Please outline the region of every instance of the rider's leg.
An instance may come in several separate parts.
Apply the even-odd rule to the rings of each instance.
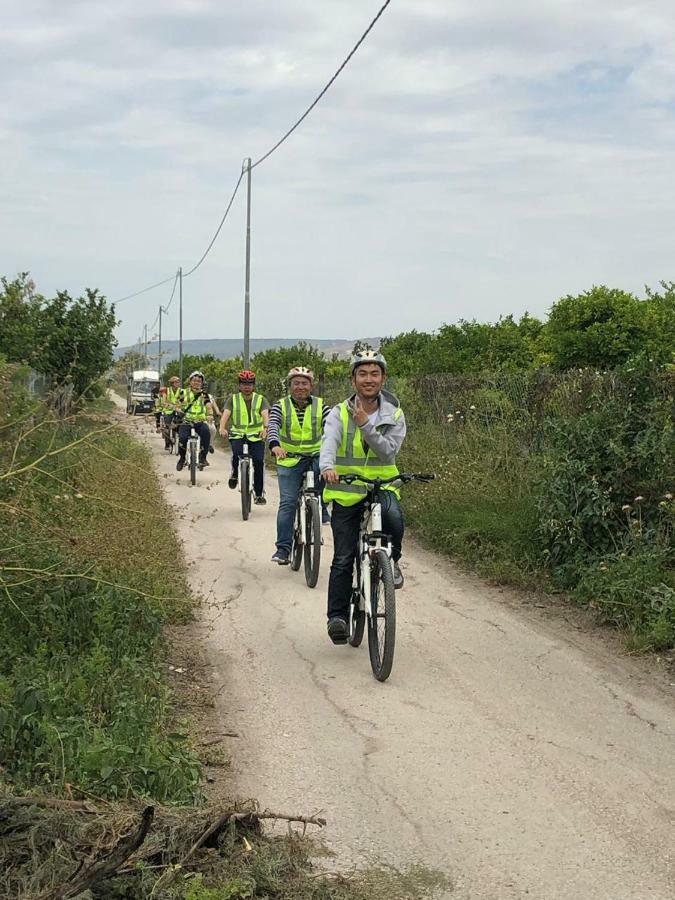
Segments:
[[[338,617],[348,621],[354,562],[358,547],[358,538],[363,502],[350,506],[342,506],[335,501],[332,506],[331,525],[334,542],[334,554],[330,570],[328,592],[328,619]]]
[[[171,444],[170,443],[169,436],[171,432],[173,414],[165,414],[164,418],[165,428],[165,449],[170,449]]]
[[[254,492],[257,497],[262,497],[264,490],[264,464],[265,442],[261,440],[255,441],[249,443],[249,452],[253,461],[254,479]]]
[[[184,466],[186,457],[187,445],[187,440],[189,439],[191,431],[189,424],[184,422],[181,425],[178,432],[178,457],[177,468],[180,470]]]
[[[210,444],[210,430],[208,424],[202,421],[202,422],[195,423],[195,428],[200,438],[200,456],[199,461],[201,464],[205,464],[206,458]]]
[[[301,462],[292,467],[277,465],[278,483],[280,498],[280,503],[277,518],[277,536],[276,543],[277,549],[289,554],[291,549],[296,505],[304,471]]]
[[[390,535],[392,539],[392,558],[394,562],[398,562],[402,553],[402,543],[405,526],[403,514],[399,499],[392,491],[381,491],[382,503],[382,519],[384,532]]]
[[[234,438],[230,437],[230,444],[232,456],[231,463],[232,468],[228,482],[229,487],[232,489],[236,488],[238,483],[238,467],[243,448],[243,444],[244,442],[242,438]]]

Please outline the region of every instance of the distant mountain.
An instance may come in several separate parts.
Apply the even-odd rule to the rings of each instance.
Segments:
[[[357,339],[346,340],[334,339],[327,340],[267,338],[252,338],[250,342],[251,356],[261,351],[283,347],[290,347],[302,340],[319,349],[328,357],[335,353],[344,358],[348,357]],[[211,355],[218,359],[229,359],[243,354],[243,339],[204,339],[202,340],[184,340],[183,345],[183,355]],[[178,357],[178,341],[162,341],[163,364],[165,365]],[[158,342],[148,342],[148,357],[156,360],[158,353]],[[115,357],[119,358],[138,345],[115,348]],[[375,348],[379,346],[380,338],[361,338]]]

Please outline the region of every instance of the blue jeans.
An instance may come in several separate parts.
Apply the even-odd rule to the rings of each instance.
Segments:
[[[210,431],[207,422],[203,421],[193,422],[195,430],[199,436],[201,444],[200,451],[200,462],[204,461],[210,445]],[[185,461],[187,446],[187,442],[191,433],[191,427],[190,423],[186,421],[181,424],[178,435],[179,439],[178,454],[180,459]]]
[[[249,455],[253,463],[254,481],[254,492],[257,497],[262,496],[264,491],[264,464],[265,442],[261,440],[255,441],[248,440]],[[244,438],[230,438],[230,443],[232,454],[232,477],[238,478],[238,466],[240,457],[243,449]]]
[[[328,618],[339,617],[348,621],[350,600],[353,580],[354,562],[358,548],[358,538],[364,501],[351,506],[343,506],[333,501],[331,523],[334,541],[334,553],[329,576],[328,599]],[[403,514],[398,497],[390,491],[382,491],[382,515],[383,531],[391,536],[392,557],[395,562],[400,559],[404,527]]]
[[[290,554],[292,543],[295,513],[298,495],[300,491],[304,473],[312,466],[315,477],[315,485],[319,487],[319,461],[317,457],[313,459],[301,459],[293,466],[277,465],[278,482],[280,497],[280,503],[277,515],[277,535],[276,546],[278,550],[283,550]]]

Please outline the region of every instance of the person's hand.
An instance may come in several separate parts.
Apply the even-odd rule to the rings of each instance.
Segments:
[[[283,459],[287,457],[287,453],[283,447],[279,446],[275,446],[271,451],[274,456],[278,459]]]
[[[219,430],[220,436],[226,439],[229,437],[229,433],[227,428],[225,424],[221,424]]]
[[[368,421],[368,416],[363,407],[361,400],[357,394],[350,406],[350,411],[355,422],[359,426],[365,425]]]
[[[329,484],[335,484],[339,482],[339,475],[334,469],[330,469],[322,472],[321,474],[325,482]]]

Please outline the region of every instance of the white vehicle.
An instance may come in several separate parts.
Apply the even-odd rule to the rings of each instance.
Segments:
[[[160,379],[159,372],[154,370],[134,370],[128,380],[126,413],[132,415],[154,411],[154,402],[160,387]]]

